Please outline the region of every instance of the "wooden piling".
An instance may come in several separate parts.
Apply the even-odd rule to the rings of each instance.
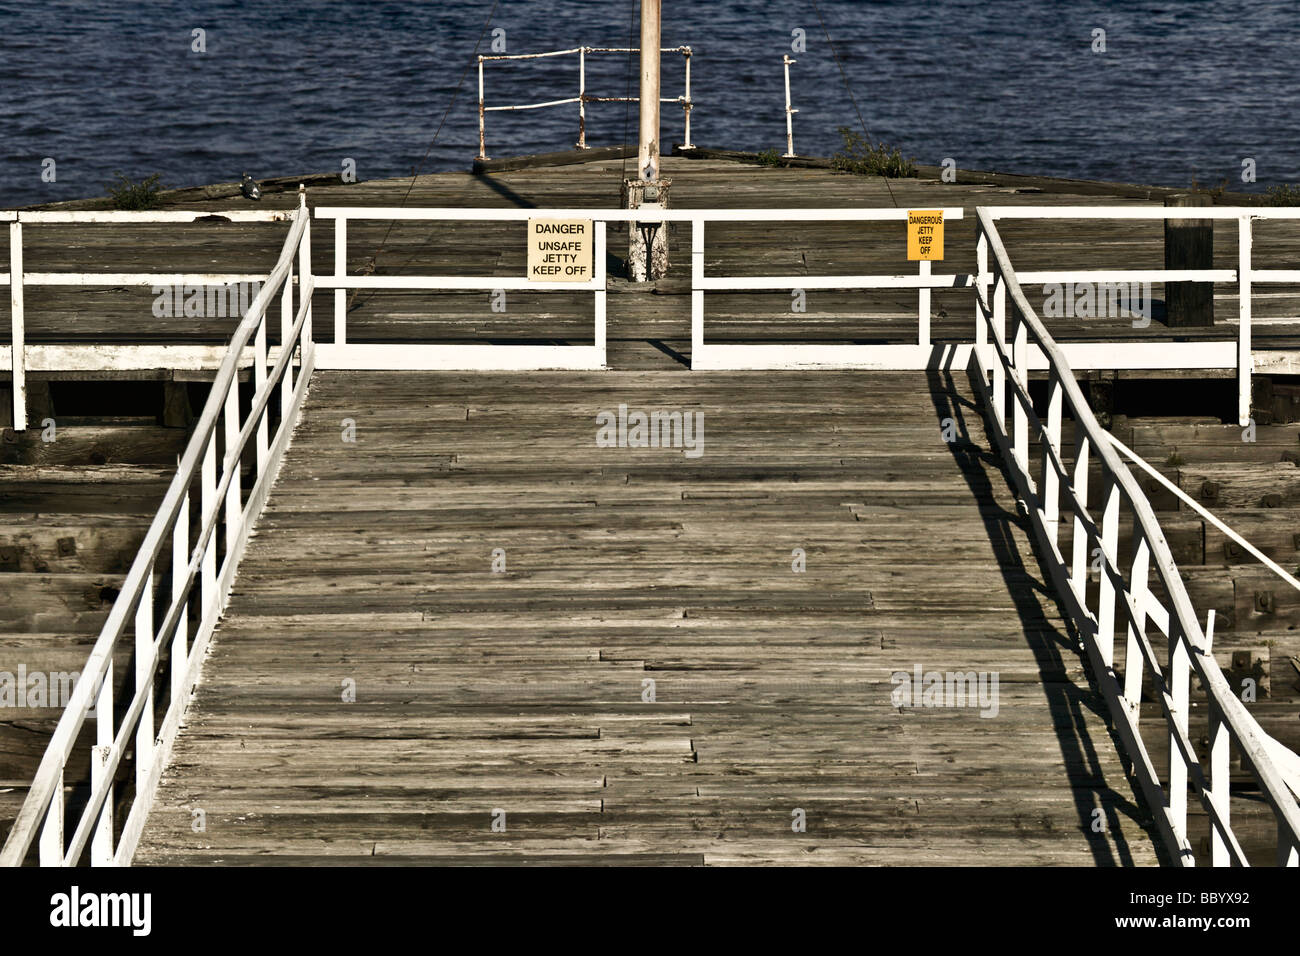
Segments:
[[[1166,219],[1165,224],[1165,269],[1213,269],[1213,220],[1195,219]],[[1165,283],[1166,320],[1169,327],[1201,327],[1214,325],[1213,283],[1184,281]],[[1204,193],[1178,193],[1165,198],[1165,207],[1213,205],[1211,197]]]

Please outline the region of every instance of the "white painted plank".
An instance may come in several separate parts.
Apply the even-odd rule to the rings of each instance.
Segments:
[[[430,345],[412,344],[390,345],[333,345],[318,343],[316,347],[316,367],[325,370],[520,370],[598,370],[604,367],[603,349],[593,346],[475,345]]]

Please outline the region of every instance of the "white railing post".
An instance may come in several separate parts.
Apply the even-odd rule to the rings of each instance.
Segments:
[[[291,352],[290,339],[294,322],[293,289],[292,283],[286,280],[281,292],[280,301],[280,353]],[[280,384],[280,407],[282,416],[289,405],[293,390],[293,368],[291,360],[283,372]],[[299,295],[303,294],[305,278],[299,269]]]
[[[1117,571],[1118,530],[1120,509],[1120,488],[1115,476],[1106,472],[1104,485],[1101,536],[1098,542],[1101,552],[1096,619],[1098,628],[1097,641],[1102,660],[1107,668],[1113,668],[1116,601],[1116,591],[1111,571]]]
[[[343,284],[346,278],[347,218],[341,215],[334,220],[334,267],[334,279],[338,283],[334,295],[335,314],[334,331],[334,344],[339,345],[346,344],[346,299]]]
[[[1168,799],[1174,832],[1181,841],[1186,838],[1188,787],[1188,766],[1178,745],[1179,736],[1186,736],[1189,720],[1190,662],[1188,642],[1175,620],[1171,618],[1169,641],[1169,692],[1174,728],[1169,735]]]
[[[702,286],[704,275],[704,218],[694,218],[692,222],[692,279],[691,312],[692,345],[691,366],[696,368],[703,349],[704,293]]]
[[[1215,867],[1229,866],[1231,862],[1225,833],[1230,825],[1231,800],[1230,795],[1230,764],[1231,730],[1218,703],[1212,698],[1209,702],[1208,755],[1208,774],[1210,786],[1209,798],[1222,820],[1223,830],[1211,823],[1210,841],[1211,847],[1211,865]],[[1207,616],[1204,651],[1209,666],[1217,666],[1212,655],[1215,621],[1215,609],[1209,609]]]
[[[975,334],[974,339],[976,350],[980,353],[980,361],[986,385],[993,365],[986,357],[988,338],[987,320],[991,317],[984,312],[989,301],[990,287],[988,257],[988,237],[981,217],[977,217],[977,233],[976,254],[977,258],[976,277],[978,292],[975,303]]]
[[[224,442],[222,458],[222,475],[224,479],[226,469],[230,469],[230,480],[228,484],[225,499],[226,550],[225,561],[231,561],[235,548],[235,542],[240,532],[242,513],[242,479],[241,456],[237,447],[241,426],[239,411],[239,382],[237,372],[231,380],[226,394],[223,418],[224,426]],[[232,451],[235,457],[231,461]]]
[[[607,358],[606,325],[607,308],[606,275],[606,222],[598,219],[594,224],[595,235],[593,276],[598,286],[594,294],[594,344],[600,359],[602,369],[608,366]]]
[[[922,347],[928,347],[931,343],[930,319],[931,315],[931,290],[927,285],[918,289],[918,345]],[[932,273],[932,265],[930,260],[923,259],[918,262],[918,274],[923,280],[929,278]]]
[[[487,159],[485,152],[485,113],[484,90],[484,56],[478,55],[478,106],[479,128],[479,148],[478,159],[483,160]]]
[[[154,696],[152,674],[154,649],[152,565],[143,581],[135,617],[135,687],[137,695],[145,687],[149,688],[145,696],[145,704],[137,723],[135,742],[136,793],[146,792],[148,778],[152,767],[154,755]]]
[[[694,148],[691,139],[691,115],[692,111],[691,90],[691,58],[692,52],[690,48],[684,48],[683,53],[685,64],[685,71],[683,104],[684,114],[684,139],[683,148],[688,149]]]
[[[1013,416],[1013,453],[1026,479],[1028,486],[1033,490],[1034,482],[1029,470],[1028,451],[1028,433],[1030,408],[1023,406],[1019,393],[1021,388],[1027,391],[1028,374],[1027,367],[1027,327],[1017,305],[1012,311],[1012,333],[1011,337],[1012,375],[1017,388],[1012,388],[1011,412]]]
[[[171,645],[171,699],[173,707],[184,698],[186,690],[186,679],[188,675],[188,617],[186,580],[190,558],[189,545],[189,497],[187,493],[182,499],[173,528],[172,554],[172,600],[182,601]]]
[[[62,866],[66,852],[65,845],[64,814],[64,773],[60,770],[42,828],[39,840],[38,862],[41,867]]]
[[[16,218],[10,225],[10,287],[11,309],[11,361],[13,416],[13,429],[19,432],[27,430],[26,388],[25,383],[25,329],[23,291],[23,272],[22,223]]]
[[[792,116],[799,111],[792,108],[791,101],[790,74],[789,70],[790,64],[797,62],[786,53],[783,58],[785,93],[785,108],[787,131],[787,152],[784,154],[785,158],[792,158],[796,155],[793,149]]]
[[[1004,348],[1006,344],[1006,278],[999,267],[995,275],[993,295],[993,331],[995,341]],[[1005,367],[999,358],[993,360],[993,394],[995,418],[999,428],[1005,432],[1006,420],[1006,386]]]
[[[1146,632],[1150,547],[1135,517],[1133,533],[1134,548],[1129,585],[1129,598],[1133,615],[1126,629],[1127,634],[1123,694],[1135,722],[1139,721],[1144,669],[1142,646],[1146,640]],[[1134,619],[1139,626],[1135,628]]]
[[[1049,395],[1046,427],[1040,438],[1042,445],[1042,468],[1041,491],[1045,525],[1051,541],[1055,546],[1059,541],[1059,519],[1060,509],[1059,500],[1060,478],[1048,449],[1061,459],[1061,430],[1063,395],[1063,387],[1059,374],[1053,369],[1049,373]]]
[[[586,149],[585,130],[585,57],[586,47],[579,49],[579,134],[577,145],[577,149]]]
[[[1080,608],[1086,608],[1088,573],[1088,544],[1090,539],[1081,512],[1072,508],[1074,515],[1073,523],[1071,583]],[[1075,460],[1072,487],[1080,509],[1087,509],[1089,494],[1089,465],[1090,443],[1083,423],[1076,417]]]
[[[114,667],[111,658],[105,666],[104,675],[96,700],[96,746],[91,748],[91,795],[104,791],[105,795],[99,816],[94,826],[91,841],[91,866],[111,865],[113,857],[113,781],[107,775],[106,767],[111,753],[114,736],[113,723],[113,697]]]
[[[200,571],[201,585],[199,621],[200,630],[206,626],[217,600],[216,587],[216,533],[215,528],[204,543]],[[208,521],[208,516],[216,512],[216,432],[214,427],[207,439],[200,471],[200,529]]]
[[[305,191],[300,196],[300,214],[304,220],[304,225],[298,248],[298,274],[300,307],[304,308],[305,314],[298,342],[301,360],[302,346],[314,341],[312,300],[315,286],[312,268],[311,219],[306,204]],[[293,316],[291,312],[289,329],[292,330]],[[286,369],[286,380],[291,369],[290,364]]]
[[[1238,271],[1239,305],[1238,370],[1238,408],[1239,426],[1248,426],[1251,416],[1251,400],[1253,361],[1251,340],[1252,290],[1252,220],[1248,214],[1239,218],[1239,254]]]
[[[254,344],[254,402],[264,389],[268,380],[267,349],[267,315],[265,311],[259,321]],[[257,475],[264,474],[269,453],[269,411],[265,411],[259,417],[255,439]],[[292,274],[285,279],[286,288],[291,284]]]
[[[1214,805],[1225,827],[1230,825],[1230,731],[1216,705],[1211,703],[1209,721],[1209,768],[1210,792],[1208,796]],[[1210,832],[1211,862],[1212,867],[1222,867],[1230,865],[1230,858],[1226,839],[1220,827],[1211,822]]]

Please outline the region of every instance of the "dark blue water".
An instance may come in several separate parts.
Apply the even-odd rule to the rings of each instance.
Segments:
[[[101,194],[115,170],[137,179],[157,171],[169,187],[236,179],[244,169],[259,177],[338,170],[351,158],[361,179],[468,167],[477,149],[476,74],[467,69],[491,2],[378,3],[290,0],[281,3],[51,2],[0,0],[0,207]],[[1194,181],[1249,190],[1300,180],[1300,88],[1295,65],[1300,16],[1295,0],[1077,2],[960,0],[924,3],[821,0],[822,12],[870,133],[928,164],[951,157],[962,167],[1184,186]],[[664,46],[693,46],[694,139],[699,146],[784,150],[782,54],[791,51],[792,30],[805,30],[807,47],[792,70],[797,151],[826,156],[840,145],[835,127],[859,123],[812,3],[664,0]],[[623,0],[500,0],[492,26],[502,28],[510,54],[580,45],[629,46],[632,4]],[[567,149],[577,140],[576,106],[489,116],[490,156]],[[488,104],[559,98],[576,94],[576,60],[489,63]],[[625,141],[625,107],[611,104],[588,107],[588,143],[603,146]],[[625,58],[589,59],[588,92],[621,96],[629,88]],[[664,141],[681,141],[681,111],[665,105]],[[680,61],[667,58],[667,96],[680,92]],[[437,143],[429,145],[463,75],[465,81]],[[1242,159],[1256,160],[1258,183],[1241,183]],[[1106,53],[1092,52],[1093,30],[1106,30]],[[194,29],[205,30],[206,53],[192,52]],[[55,182],[41,179],[45,158],[54,159]],[[636,139],[635,110],[626,133]]]

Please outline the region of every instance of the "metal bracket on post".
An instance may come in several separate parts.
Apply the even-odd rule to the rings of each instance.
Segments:
[[[628,278],[633,281],[652,281],[666,275],[669,263],[668,231],[663,220],[649,218],[645,221],[636,221],[630,224],[627,269]],[[668,208],[668,192],[671,180],[626,180],[623,186],[623,207],[630,209],[641,209],[647,212]]]

